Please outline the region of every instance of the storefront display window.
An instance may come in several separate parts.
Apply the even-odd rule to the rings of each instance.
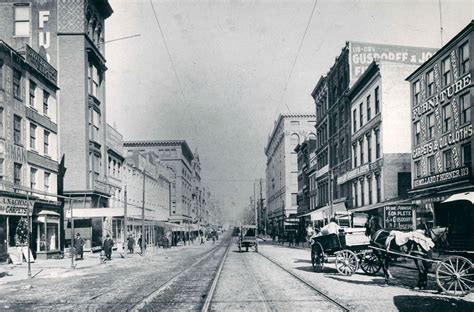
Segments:
[[[37,244],[36,249],[37,252],[44,252],[44,253],[58,250],[60,245],[59,238],[59,214],[55,212],[51,211],[44,211],[40,211],[34,221],[36,228],[36,240]]]

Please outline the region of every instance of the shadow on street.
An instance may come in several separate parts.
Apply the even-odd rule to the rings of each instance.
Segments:
[[[411,296],[405,295],[403,296],[394,296],[394,302],[395,306],[402,312],[414,311],[421,312],[425,311],[434,312],[441,311],[474,311],[474,303],[466,301],[461,299],[444,297],[433,297]]]

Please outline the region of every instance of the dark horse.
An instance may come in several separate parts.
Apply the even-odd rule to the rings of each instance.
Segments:
[[[432,258],[432,250],[425,251],[420,244],[412,240],[408,240],[406,244],[398,246],[393,238],[389,243],[387,240],[390,234],[389,230],[382,229],[376,217],[372,217],[366,224],[366,235],[371,237],[370,245],[384,250],[388,250],[403,254],[414,256],[428,260],[423,260],[414,259],[419,275],[417,288],[422,289],[427,288],[427,273],[431,266],[432,262],[428,261]],[[385,278],[385,282],[388,284],[390,278],[392,277],[389,271],[389,264],[393,255],[381,250],[374,249],[374,253],[380,262],[381,263]]]

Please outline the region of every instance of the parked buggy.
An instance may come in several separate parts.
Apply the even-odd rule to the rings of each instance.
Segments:
[[[381,265],[378,259],[369,248],[370,241],[366,236],[363,228],[348,228],[338,234],[332,234],[314,237],[311,252],[311,260],[314,272],[319,272],[323,271],[325,265],[330,257],[335,257],[335,263],[337,271],[341,274],[346,275],[351,275],[360,268],[366,273],[370,275],[374,275],[381,269]]]
[[[239,240],[238,245],[239,251],[240,253],[244,247],[247,252],[249,249],[249,247],[254,247],[256,252],[258,252],[258,245],[257,241],[256,232],[257,229],[255,225],[244,225],[240,227]]]

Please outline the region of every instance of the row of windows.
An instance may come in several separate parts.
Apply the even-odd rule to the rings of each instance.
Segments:
[[[461,146],[461,162],[462,166],[472,167],[471,143],[468,143]],[[452,150],[450,149],[443,152],[442,166],[445,172],[454,169],[453,154]],[[435,155],[427,157],[427,175],[433,175],[440,171],[436,169],[436,164]],[[421,160],[414,162],[415,178],[419,178],[422,176],[421,165]]]
[[[381,187],[381,178],[380,174],[375,174],[373,175],[363,176],[356,180],[353,184],[353,190],[354,196],[353,201],[354,207],[360,207],[366,205],[372,205],[370,204],[381,202],[381,196],[382,192]],[[375,192],[376,190],[375,199],[373,193],[374,185],[373,184],[375,179]]]
[[[372,102],[372,94],[367,94],[365,101],[365,119],[364,116],[364,101],[359,103],[359,111],[356,106],[353,111],[352,121],[353,129],[354,134],[359,128],[364,126],[364,120],[366,124],[375,116],[380,112],[380,103],[379,88],[378,86],[374,89],[373,100]],[[372,106],[374,106],[374,114],[372,117]]]
[[[38,111],[37,106],[38,106],[37,99],[37,95],[38,89],[36,83],[30,79],[29,84],[29,106]],[[50,93],[45,90],[43,90],[42,103],[42,111],[44,116],[48,116],[49,112],[49,105]],[[19,91],[22,88],[18,88]]]
[[[118,161],[110,157],[108,157],[108,175],[116,177],[120,177],[122,164]]]
[[[19,186],[23,186],[23,165],[19,163],[14,163],[14,184]],[[38,189],[38,179],[40,170],[38,168],[30,167],[30,189]],[[50,191],[50,185],[51,173],[44,170],[43,177],[43,189],[46,193]],[[0,179],[3,179],[4,171],[4,160],[0,158]]]
[[[471,123],[471,115],[470,94],[466,93],[459,97],[459,116],[461,125]],[[454,128],[453,125],[453,115],[452,106],[450,102],[442,107],[441,111],[442,127],[442,132],[445,133],[450,131]],[[435,116],[434,112],[426,115],[426,123],[425,123],[427,139],[428,140],[433,138],[435,134]],[[414,144],[417,145],[422,142],[421,131],[421,121],[414,122]]]
[[[441,87],[448,87],[453,81],[453,73],[450,55],[445,58],[441,62]],[[459,57],[458,66],[460,74],[461,76],[469,71],[469,41],[459,47],[458,53]],[[431,96],[435,93],[435,89],[434,70],[432,69],[426,73],[425,80],[427,97]],[[414,82],[412,87],[413,91],[413,106],[420,104],[421,98],[421,84],[420,79]]]
[[[363,136],[357,141],[353,145],[353,168],[355,168],[366,163],[372,162],[373,152],[372,131]],[[377,129],[373,129],[375,144],[375,160],[381,157],[380,135],[380,131]],[[367,148],[364,147],[367,146]]]

